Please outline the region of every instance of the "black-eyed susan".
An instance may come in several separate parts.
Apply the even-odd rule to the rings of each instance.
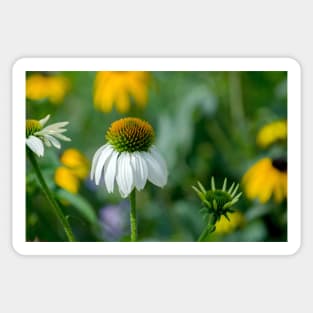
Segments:
[[[166,163],[153,144],[154,140],[154,131],[149,123],[138,118],[127,117],[119,120],[112,123],[106,134],[107,143],[99,148],[96,152],[92,160],[91,177],[98,186],[103,176],[106,188],[109,193],[114,192],[114,183],[116,182],[121,195],[124,199],[131,193],[133,189],[142,190],[148,180],[157,186],[162,187],[167,183],[167,175],[168,175]]]
[[[284,159],[279,159],[263,158],[251,167],[246,173],[243,178],[243,183],[245,187],[245,191],[247,198],[254,199],[258,199],[262,203],[268,202],[271,198],[273,196],[275,202],[278,203],[282,202],[287,196],[287,161]]]
[[[30,150],[34,152],[38,156],[40,157],[44,155],[44,145],[51,147],[51,145],[60,150],[61,145],[58,139],[65,141],[71,141],[71,139],[63,135],[66,130],[64,127],[70,122],[61,122],[55,123],[45,127],[44,126],[50,118],[50,115],[47,115],[46,117],[40,120],[36,120],[30,119],[26,120],[26,144]]]
[[[41,100],[48,99],[51,103],[55,104],[59,104],[63,101],[65,96],[69,89],[70,85],[68,79],[60,75],[51,75],[33,74],[28,77],[26,81],[26,97],[31,100],[39,101]]]
[[[131,97],[135,104],[142,108],[146,105],[148,98],[148,86],[150,78],[150,74],[148,72],[140,71],[100,71],[102,72],[97,72],[94,85],[94,103],[96,108],[101,111],[106,113],[111,111],[114,103],[117,110],[121,113],[125,113],[129,111],[131,104]]]
[[[285,120],[280,120],[268,124],[261,128],[257,135],[257,144],[262,148],[266,148],[276,142],[283,141],[287,140],[287,121]]]
[[[75,149],[71,148],[64,151],[60,158],[61,166],[56,170],[54,178],[56,185],[66,190],[71,193],[78,193],[81,181],[85,179],[88,175],[89,171],[89,162],[85,156],[79,151]]]

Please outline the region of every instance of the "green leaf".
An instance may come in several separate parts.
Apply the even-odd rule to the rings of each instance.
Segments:
[[[81,196],[77,194],[73,194],[68,192],[68,191],[61,189],[60,189],[56,191],[56,195],[59,200],[65,200],[69,202],[74,208],[76,208],[79,213],[87,220],[92,224],[94,224],[98,223],[98,219],[96,214],[94,210],[90,204]]]

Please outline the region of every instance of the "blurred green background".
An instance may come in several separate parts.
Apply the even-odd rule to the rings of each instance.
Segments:
[[[72,142],[62,142],[62,149],[46,148],[44,157],[38,160],[48,184],[55,193],[69,220],[78,241],[129,241],[129,204],[127,199],[123,200],[118,193],[108,194],[103,186],[97,187],[87,178],[81,181],[78,193],[71,193],[63,189],[55,183],[55,171],[61,165],[60,156],[66,149],[75,148],[91,162],[93,155],[98,148],[105,143],[105,133],[112,122],[122,117],[133,116],[145,119],[153,126],[156,134],[156,145],[167,162],[169,173],[168,184],[162,189],[148,183],[143,191],[137,193],[138,236],[140,241],[196,241],[205,224],[200,212],[201,203],[191,186],[200,180],[207,189],[212,175],[220,187],[226,176],[229,182],[241,182],[243,176],[256,161],[263,157],[277,155],[286,156],[286,147],[277,145],[267,149],[262,149],[255,144],[258,131],[265,125],[273,121],[287,119],[287,72],[150,72],[147,84],[148,98],[144,105],[138,106],[134,98],[130,96],[131,106],[127,112],[120,113],[115,105],[106,113],[94,107],[94,93],[96,72],[50,72],[40,73],[28,72],[27,79],[35,75],[46,77],[64,77],[67,82],[64,95],[56,100],[47,96],[40,99],[26,98],[28,119],[40,119],[51,113],[51,118],[47,124],[62,121],[70,121],[66,135],[72,138]],[[244,193],[234,209],[241,213],[239,222],[231,227],[226,223],[225,227],[210,236],[210,241],[287,241],[287,200],[277,204],[272,198],[264,204],[255,199],[246,198],[242,184],[240,190]],[[28,241],[65,241],[64,232],[39,186],[30,164],[27,164],[27,230],[26,237]]]

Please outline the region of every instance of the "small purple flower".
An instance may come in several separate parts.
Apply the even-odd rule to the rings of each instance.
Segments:
[[[128,217],[130,208],[129,207],[129,202],[124,201],[117,205],[109,205],[101,209],[99,215],[102,228],[102,234],[105,240],[112,241],[118,241],[123,235],[127,233],[128,221]]]

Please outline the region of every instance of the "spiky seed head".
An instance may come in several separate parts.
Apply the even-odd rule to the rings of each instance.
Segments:
[[[137,118],[128,117],[116,121],[112,123],[106,134],[106,140],[113,146],[116,151],[121,152],[129,152],[144,151],[148,151],[152,145],[154,141],[154,131],[151,125],[147,122]]]

